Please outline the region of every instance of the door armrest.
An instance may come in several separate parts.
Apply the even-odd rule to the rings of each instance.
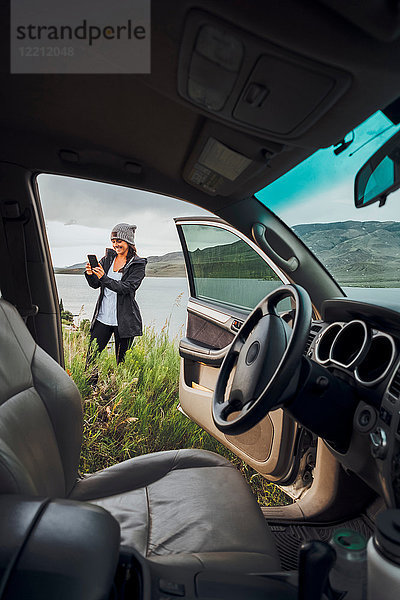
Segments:
[[[184,338],[180,339],[179,348],[179,353],[181,357],[185,359],[199,361],[209,366],[218,367],[221,365],[229,347],[229,345],[221,349],[216,349],[202,342],[199,342],[190,338]]]

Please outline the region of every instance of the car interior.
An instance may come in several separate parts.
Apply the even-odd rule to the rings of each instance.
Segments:
[[[255,195],[322,148],[345,145],[349,133],[379,109],[394,124],[400,123],[400,23],[398,6],[388,0],[364,0],[363,4],[331,0],[236,1],[228,0],[151,0],[151,72],[147,74],[10,73],[10,5],[1,3],[2,37],[0,171],[0,244],[3,260],[0,276],[0,532],[0,599],[137,599],[208,598],[343,599],[346,583],[334,590],[327,579],[334,560],[328,542],[339,526],[368,538],[373,534],[377,516],[386,509],[400,509],[400,304],[348,296],[306,244]],[[292,505],[261,508],[236,467],[215,453],[185,448],[140,456],[84,477],[77,475],[83,428],[81,397],[65,370],[59,302],[37,179],[43,173],[112,184],[180,199],[192,204],[194,218],[176,216],[176,227],[185,258],[190,291],[185,335],[180,342],[180,410],[294,499]],[[253,311],[231,297],[231,307],[199,293],[203,271],[194,236],[209,229],[252,252],[265,280]],[[400,187],[397,137],[357,176],[355,201],[365,212],[375,200],[384,206],[387,194]],[[379,190],[368,188],[370,176],[387,155],[395,165],[393,177]],[[215,215],[195,217],[197,206]]]

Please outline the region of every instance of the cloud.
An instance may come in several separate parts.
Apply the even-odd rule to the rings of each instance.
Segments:
[[[211,213],[183,201],[159,195],[96,182],[50,175],[40,175],[38,181],[53,261],[56,266],[64,266],[86,261],[86,254],[94,253],[99,257],[103,256],[105,247],[110,246],[110,233],[115,223],[128,222],[137,224],[136,240],[139,256],[161,255],[181,249],[173,219],[177,216],[206,215]],[[271,204],[274,211],[290,226],[305,223],[353,220],[360,221],[376,220],[380,221],[399,220],[400,190],[389,196],[386,206],[379,208],[377,203],[359,210],[354,207],[353,196],[353,176],[349,176],[339,183],[308,189],[308,196],[303,186],[297,187],[299,194],[275,204],[268,199],[269,194],[264,194],[264,201],[267,206]]]
[[[195,215],[210,215],[211,213],[183,201],[160,195],[97,182],[52,175],[39,175],[38,180],[39,189],[53,261],[56,266],[65,266],[85,261],[87,253],[93,253],[103,257],[105,247],[110,246],[110,233],[115,224],[122,222],[137,224],[136,241],[140,256],[160,255],[181,249],[173,217]]]
[[[306,199],[289,203],[286,207],[281,205],[276,211],[278,216],[284,220],[288,225],[293,226],[298,224],[309,223],[337,222],[350,220],[359,221],[399,221],[400,190],[390,195],[385,206],[380,208],[378,203],[359,209],[355,208],[353,196],[354,192],[353,177],[341,183],[323,190],[320,189]]]
[[[156,194],[109,184],[60,176],[43,174],[38,177],[39,190],[45,214],[47,220],[69,222],[73,220],[86,227],[111,229],[116,223],[125,222],[137,224],[139,229],[142,216],[148,214],[155,216],[159,220],[166,219],[176,216],[192,214],[210,214],[201,209],[180,200]]]

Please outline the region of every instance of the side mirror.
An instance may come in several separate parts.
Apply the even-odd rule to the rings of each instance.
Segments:
[[[357,209],[379,201],[381,207],[385,204],[387,196],[396,190],[400,187],[400,131],[391,138],[373,155],[368,160],[359,170],[355,179],[355,205]]]

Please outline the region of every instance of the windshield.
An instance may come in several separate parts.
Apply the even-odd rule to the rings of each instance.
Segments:
[[[392,292],[400,299],[400,192],[396,192],[389,197],[386,205],[380,208],[378,203],[358,210],[354,205],[354,179],[358,170],[373,153],[400,128],[378,111],[354,130],[354,140],[345,151],[335,156],[333,147],[318,151],[291,171],[256,194],[258,199],[290,226],[293,230],[314,253],[342,287],[347,295],[357,296],[357,290],[368,288],[380,288],[390,294],[389,288],[398,288]],[[345,141],[352,139],[350,134]]]

